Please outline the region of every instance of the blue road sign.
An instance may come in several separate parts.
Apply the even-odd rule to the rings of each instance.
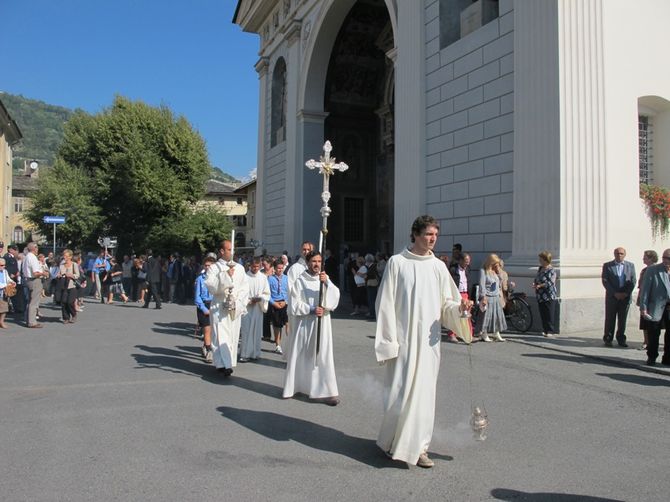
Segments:
[[[44,216],[43,221],[48,224],[60,224],[65,223],[65,217],[63,216]]]

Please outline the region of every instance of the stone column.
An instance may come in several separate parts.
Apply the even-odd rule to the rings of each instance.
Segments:
[[[425,212],[425,82],[424,9],[423,2],[403,1],[397,3],[397,36],[395,42],[397,52],[392,51],[388,54],[392,59],[395,54],[395,94],[403,98],[395,100],[395,178],[394,197],[395,201],[394,220],[394,252],[398,251],[408,243],[411,225],[414,219]]]
[[[298,158],[298,152],[303,152],[300,147],[302,139],[297,126],[298,86],[301,73],[300,43],[301,21],[292,21],[286,30],[285,39],[288,46],[287,71],[286,139],[286,190],[285,197],[286,217],[285,228],[286,234],[284,240],[289,254],[295,254],[302,239],[301,230],[301,223],[303,211],[302,197],[303,189],[303,177],[302,166],[304,161]]]
[[[256,193],[255,220],[255,234],[262,243],[266,241],[264,233],[265,225],[265,153],[266,149],[265,140],[267,136],[267,115],[268,111],[267,104],[268,78],[269,61],[267,57],[261,57],[256,64],[255,67],[259,77],[259,85],[260,89],[259,96],[258,125],[257,156],[257,163],[256,167],[257,177],[256,182],[257,186]],[[263,245],[256,252],[262,252]]]
[[[561,299],[561,330],[567,332],[601,327],[603,290],[600,281],[601,264],[611,254],[606,248],[608,227],[607,206],[602,35],[602,0],[515,2],[514,13],[515,34],[514,49],[514,133],[514,182],[513,255],[506,262],[506,268],[519,285],[518,289],[530,291],[530,283],[538,265],[537,252],[546,249],[553,253],[559,274],[559,292]]]

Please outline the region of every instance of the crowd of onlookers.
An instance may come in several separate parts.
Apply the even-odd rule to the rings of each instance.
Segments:
[[[54,304],[61,306],[62,323],[76,323],[77,315],[84,310],[84,297],[91,296],[105,304],[111,304],[116,300],[126,302],[130,301],[145,302],[150,283],[147,277],[147,264],[149,257],[143,255],[135,256],[125,255],[120,261],[105,249],[101,249],[98,254],[92,253],[84,254],[77,250],[64,249],[56,255],[51,251],[41,254],[36,243],[30,243],[20,250],[16,244],[9,245],[5,251],[4,243],[0,242],[0,328],[6,328],[6,315],[12,313],[18,322],[23,318],[28,328],[42,328],[39,322],[39,304],[42,299],[51,298]],[[178,252],[164,258],[159,255],[150,258],[158,267],[157,280],[152,291],[165,302],[192,303],[195,279],[202,267],[193,256],[184,260]]]

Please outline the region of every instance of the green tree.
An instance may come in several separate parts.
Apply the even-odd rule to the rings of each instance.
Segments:
[[[81,111],[76,112],[65,125],[64,136],[58,155],[63,163],[86,174],[90,181],[92,203],[97,207],[103,218],[102,231],[118,238],[121,251],[132,249],[139,250],[152,243],[147,236],[157,236],[155,229],[163,226],[166,221],[176,221],[186,216],[191,206],[200,198],[211,169],[203,139],[183,117],[175,118],[167,106],[154,107],[117,96],[111,107],[94,116]]]
[[[45,172],[38,182],[38,188],[32,199],[32,205],[26,212],[26,217],[33,223],[38,226],[42,234],[48,236],[52,235],[53,228],[51,224],[45,224],[42,218],[46,215],[66,216],[66,223],[58,225],[57,234],[58,238],[71,246],[90,245],[94,243],[103,226],[103,219],[100,208],[96,205],[93,199],[93,184],[91,178],[81,169],[70,165],[58,159],[53,168]]]
[[[186,253],[199,254],[209,251],[216,251],[221,240],[230,237],[233,225],[226,213],[216,206],[206,205],[185,212],[181,214],[167,217],[152,229],[147,240],[152,243],[153,249],[159,250],[165,254],[176,250],[180,250]]]

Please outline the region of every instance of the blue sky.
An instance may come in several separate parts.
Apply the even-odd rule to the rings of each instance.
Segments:
[[[42,0],[0,0],[0,47],[4,48],[0,76],[0,90],[70,108],[81,108],[93,114],[111,105],[114,95],[118,94],[153,105],[165,104],[176,114],[185,116],[205,139],[212,164],[241,179],[255,167],[257,154],[258,80],[254,65],[258,58],[259,36],[242,32],[232,21],[237,0]]]

